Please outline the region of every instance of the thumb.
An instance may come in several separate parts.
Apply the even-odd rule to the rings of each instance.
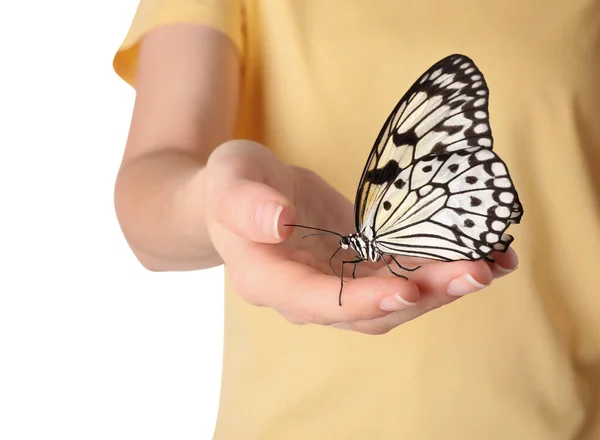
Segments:
[[[292,233],[292,228],[284,228],[284,224],[294,222],[296,214],[293,204],[285,197],[273,188],[260,182],[245,180],[240,180],[223,192],[219,202],[218,215],[218,221],[235,233],[255,242],[266,243],[278,243],[286,239]]]

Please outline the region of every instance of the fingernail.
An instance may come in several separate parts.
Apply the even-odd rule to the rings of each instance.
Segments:
[[[484,288],[489,284],[482,284],[478,282],[468,273],[467,273],[457,278],[454,279],[448,283],[448,295],[457,296],[462,296],[468,293],[472,293]]]
[[[513,249],[509,248],[506,252],[504,257],[502,258],[504,266],[497,262],[493,266],[495,270],[503,275],[499,275],[502,276],[512,272],[518,268],[519,259],[516,253]]]
[[[259,206],[255,213],[255,221],[260,230],[265,233],[278,239],[280,239],[280,235],[278,229],[279,218],[284,207],[276,202],[268,201]]]
[[[401,296],[397,292],[393,295],[385,298],[381,301],[379,306],[381,310],[388,311],[396,311],[400,310],[416,305],[416,303],[408,301]]]
[[[501,264],[496,263],[495,262],[494,267],[498,272],[504,273],[502,274],[507,274],[512,272],[518,268],[518,266],[517,266],[513,268],[505,268],[500,265]]]
[[[447,293],[453,296],[462,296],[474,292],[483,288],[487,286],[478,282],[469,274],[465,274],[454,279],[448,284]]]

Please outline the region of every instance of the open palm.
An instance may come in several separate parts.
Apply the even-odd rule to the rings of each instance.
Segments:
[[[301,238],[313,231],[283,225],[300,224],[335,231],[345,235],[354,232],[354,216],[352,203],[312,171],[284,164],[270,150],[259,144],[247,141],[232,141],[218,147],[208,161],[206,173],[207,222],[212,241],[226,265],[236,292],[252,305],[272,307],[294,324],[311,323],[334,326],[372,334],[384,334],[399,325],[491,283],[493,278],[505,275],[517,266],[517,256],[512,250],[494,255],[497,263],[462,261],[443,263],[396,257],[404,267],[422,267],[414,272],[395,271],[404,274],[408,279],[392,275],[384,263],[360,263],[356,270],[356,279],[351,279],[352,270],[344,270],[343,307],[338,306],[340,279],[330,268],[330,258],[339,247],[339,237],[323,235]],[[339,274],[342,261],[355,260],[354,251],[338,251],[331,263]]]

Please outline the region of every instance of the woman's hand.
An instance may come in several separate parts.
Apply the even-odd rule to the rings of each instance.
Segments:
[[[227,267],[235,290],[244,299],[253,305],[271,307],[295,324],[311,323],[353,330],[370,334],[383,334],[401,324],[490,284],[493,278],[504,275],[516,267],[517,257],[513,250],[495,255],[497,264],[464,261],[445,263],[400,260],[407,267],[422,265],[416,272],[406,272],[409,281],[390,274],[384,264],[358,264],[355,279],[351,279],[352,265],[346,265],[345,278],[341,307],[337,304],[341,280],[330,268],[329,259],[339,246],[339,238],[333,235],[301,238],[312,231],[285,226],[291,223],[318,227],[338,232],[344,235],[354,232],[352,203],[318,176],[308,170],[283,164],[270,150],[256,143],[247,141],[230,141],[218,147],[209,158],[204,174],[206,221],[211,240]],[[352,250],[337,253],[331,264],[339,274],[341,260],[354,260]]]

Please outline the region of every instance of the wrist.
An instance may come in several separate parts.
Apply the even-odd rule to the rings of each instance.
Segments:
[[[117,213],[122,230],[132,250],[142,265],[151,271],[169,271],[202,269],[220,264],[220,260],[210,241],[206,227],[202,189],[204,169],[200,163],[189,155],[172,150],[147,154],[134,159],[124,165],[120,171],[115,190],[115,200]]]

